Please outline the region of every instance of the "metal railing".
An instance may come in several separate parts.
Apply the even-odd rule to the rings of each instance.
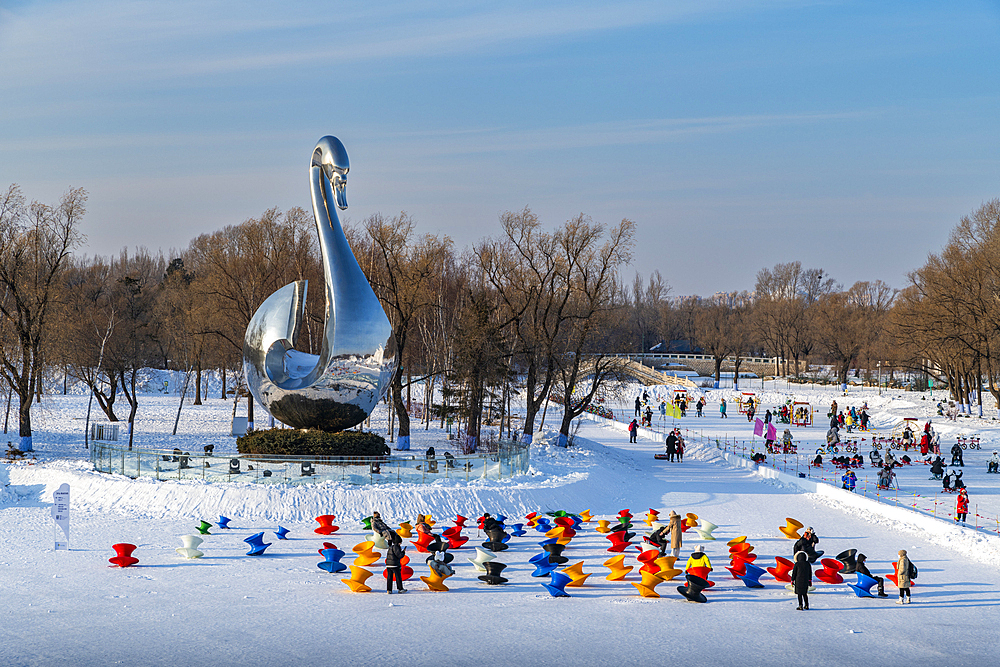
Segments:
[[[429,484],[440,480],[504,479],[527,473],[530,465],[530,446],[514,441],[500,441],[488,450],[454,457],[450,454],[428,458],[418,455],[395,454],[382,457],[269,456],[229,454],[195,454],[179,450],[129,449],[123,445],[93,441],[90,452],[91,462],[96,471],[136,478],[141,476],[164,480],[202,480],[208,482],[247,482],[269,484],[302,484],[332,481],[358,485],[401,483]]]
[[[94,441],[117,441],[119,434],[119,424],[90,423],[90,439]]]

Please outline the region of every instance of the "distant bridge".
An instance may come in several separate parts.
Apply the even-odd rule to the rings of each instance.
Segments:
[[[701,376],[710,377],[714,375],[715,369],[715,358],[709,355],[653,353],[644,354],[625,354],[629,359],[649,367],[672,365],[678,370],[689,370],[697,373]],[[760,377],[779,374],[778,370],[785,362],[781,357],[740,357],[740,371],[754,374]],[[728,357],[722,361],[721,371],[726,372],[735,372],[735,357]],[[799,362],[800,370],[805,370],[806,362]],[[787,362],[794,368],[794,361]]]
[[[695,388],[696,384],[687,378],[667,374],[623,355],[620,359],[622,363],[620,367],[616,369],[619,375],[630,378],[647,386],[660,385],[670,385],[688,388]],[[594,369],[594,362],[586,359],[581,366],[581,372],[584,376],[592,374]]]

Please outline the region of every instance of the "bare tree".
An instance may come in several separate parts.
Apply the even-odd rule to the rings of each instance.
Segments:
[[[835,365],[842,389],[846,391],[847,377],[851,366],[864,349],[878,339],[896,294],[894,290],[881,281],[868,282],[858,281],[847,291],[828,294],[817,301],[817,338],[821,347]]]
[[[367,262],[368,278],[389,316],[396,344],[396,351],[400,362],[390,384],[393,403],[399,420],[397,449],[409,450],[410,421],[407,403],[403,399],[403,377],[417,362],[412,350],[411,334],[416,334],[417,318],[425,311],[437,307],[438,297],[432,289],[435,277],[440,276],[451,255],[451,242],[449,238],[426,235],[414,240],[414,223],[406,213],[387,219],[378,213],[366,219],[363,226],[372,247],[371,261]],[[404,386],[408,389],[412,385],[409,379]]]
[[[32,451],[31,401],[42,371],[41,349],[50,335],[49,318],[70,252],[83,240],[79,227],[86,210],[87,193],[82,189],[70,189],[55,208],[36,201],[27,206],[18,185],[12,185],[0,197],[0,288],[3,292],[0,302],[0,326],[4,331],[3,337],[13,341],[14,345],[0,347],[0,373],[19,397],[19,418],[20,450]]]

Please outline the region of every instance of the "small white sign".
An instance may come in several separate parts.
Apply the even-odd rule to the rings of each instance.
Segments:
[[[69,534],[70,488],[68,484],[64,483],[53,494],[54,503],[52,509],[52,515],[54,520],[55,550],[68,550]]]

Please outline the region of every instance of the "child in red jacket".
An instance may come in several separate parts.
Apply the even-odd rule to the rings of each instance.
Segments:
[[[966,489],[962,488],[957,499],[956,514],[956,521],[965,523],[967,518],[969,501]]]

